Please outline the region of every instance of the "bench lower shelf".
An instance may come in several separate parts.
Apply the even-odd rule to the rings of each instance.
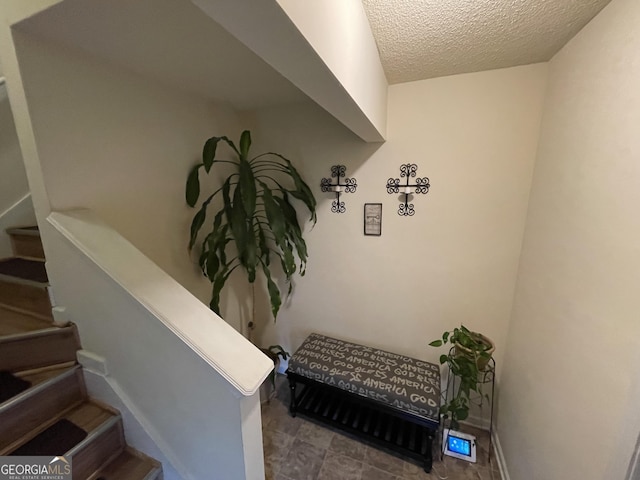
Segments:
[[[344,431],[363,439],[367,442],[421,461],[426,472],[430,472],[432,465],[432,442],[439,424],[389,407],[379,403],[295,374],[288,372],[288,376],[291,392],[290,414],[294,417],[299,414]],[[297,388],[298,383],[302,384],[302,388]]]

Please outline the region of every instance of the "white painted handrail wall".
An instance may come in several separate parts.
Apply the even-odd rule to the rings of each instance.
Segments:
[[[246,396],[254,395],[273,367],[272,362],[258,349],[168,275],[119,234],[101,221],[89,209],[63,212],[51,212],[47,221],[154,315],[232,385],[239,394]]]
[[[273,366],[272,361],[170,277],[125,239],[87,209],[51,213],[40,227],[47,258],[47,268],[56,304],[61,306],[56,313],[78,325],[83,347],[105,358],[108,374],[119,386],[150,437],[183,479],[240,480],[264,480],[259,387]]]

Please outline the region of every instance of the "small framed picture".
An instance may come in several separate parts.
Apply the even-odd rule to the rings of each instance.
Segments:
[[[374,236],[381,236],[382,214],[382,203],[364,203],[364,234]]]

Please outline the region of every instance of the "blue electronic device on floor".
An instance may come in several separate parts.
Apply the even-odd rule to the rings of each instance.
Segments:
[[[476,463],[476,438],[472,435],[448,429],[444,429],[443,434],[443,453],[450,456]]]

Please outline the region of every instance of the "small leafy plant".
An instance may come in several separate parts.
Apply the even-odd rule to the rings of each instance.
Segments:
[[[220,293],[232,272],[239,267],[245,270],[249,284],[254,284],[257,271],[262,271],[266,278],[272,313],[275,319],[282,303],[281,293],[272,273],[272,258],[276,258],[282,267],[290,293],[292,288],[291,280],[296,271],[304,275],[308,256],[307,248],[292,200],[296,199],[302,202],[310,214],[310,221],[316,222],[316,201],[309,187],[289,160],[280,154],[271,152],[250,157],[251,136],[249,131],[243,131],[238,147],[225,136],[209,138],[204,145],[201,163],[194,166],[190,172],[186,184],[186,203],[194,208],[200,196],[200,174],[202,169],[208,175],[215,163],[233,165],[233,172],[223,181],[222,186],[207,197],[193,218],[190,229],[189,250],[195,246],[199,233],[207,218],[207,209],[214,198],[220,194],[223,204],[215,214],[210,230],[201,242],[199,264],[203,273],[212,283],[211,309],[220,315]],[[238,157],[234,160],[216,159],[216,149],[220,142],[227,144]],[[299,270],[296,264],[296,256],[299,262]]]
[[[453,346],[448,353],[440,355],[440,363],[449,365],[450,374],[459,379],[459,385],[450,401],[441,406],[440,411],[445,420],[450,417],[451,427],[455,429],[459,428],[459,422],[468,418],[470,408],[472,403],[482,406],[483,399],[489,396],[482,395],[479,387],[480,377],[486,368],[494,347],[486,338],[475,332],[469,330],[462,325],[454,330],[444,332],[441,339],[434,340],[428,344],[433,347],[440,347],[448,343]],[[476,392],[475,396],[470,392]]]

